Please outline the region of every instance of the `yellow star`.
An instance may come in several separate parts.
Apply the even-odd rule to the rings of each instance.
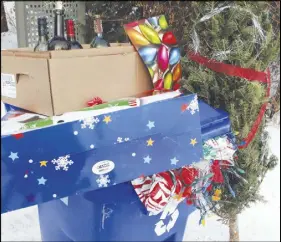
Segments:
[[[150,139],[145,142],[147,142],[147,146],[153,146],[154,140],[153,141],[150,137]]]
[[[40,167],[45,166],[46,167],[47,166],[47,162],[49,161],[40,161]]]
[[[103,122],[105,122],[107,124],[112,121],[111,118],[111,116],[104,116],[104,118]]]
[[[220,189],[216,189],[214,193],[214,196],[220,196],[222,192]]]
[[[215,195],[213,197],[212,195],[212,200],[215,201],[219,201],[220,199],[220,197]]]
[[[197,142],[196,139],[195,137],[195,139],[191,139],[191,140],[190,144],[194,146]]]

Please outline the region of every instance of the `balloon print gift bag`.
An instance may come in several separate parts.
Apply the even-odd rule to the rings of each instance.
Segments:
[[[130,39],[146,66],[149,72],[153,82],[155,92],[157,93],[172,90],[177,90],[179,87],[179,81],[182,75],[182,70],[180,60],[180,49],[174,34],[170,30],[166,19],[164,15],[163,15],[137,21],[124,25],[125,30]]]

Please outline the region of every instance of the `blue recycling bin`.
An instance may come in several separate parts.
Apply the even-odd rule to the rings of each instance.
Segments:
[[[136,194],[130,182],[126,182],[115,186],[90,192],[85,193],[81,195],[73,196],[64,201],[58,200],[39,205],[39,216],[42,240],[45,241],[182,241],[183,236],[185,229],[187,216],[195,209],[191,206],[188,206],[184,203],[179,204],[177,208],[179,215],[174,224],[173,216],[169,215],[164,219],[160,219],[161,215],[151,216],[148,215],[145,208]],[[155,231],[160,228],[161,235],[158,236]],[[167,225],[172,223],[172,227],[168,232]]]
[[[38,204],[41,233],[43,241],[182,241],[188,215],[194,211],[195,207],[180,203],[175,209],[169,210],[158,215],[150,216],[136,194],[130,181],[142,175],[150,175],[200,161],[202,157],[202,139],[204,140],[230,132],[230,123],[227,113],[212,108],[203,102],[199,102],[200,115],[194,104],[197,100],[196,95],[188,95],[147,105],[137,108],[111,113],[111,126],[101,122],[96,124],[94,129],[78,129],[82,125],[77,121],[63,124],[52,127],[25,133],[23,138],[18,139],[12,136],[2,137],[1,156],[2,197],[1,212],[6,212]],[[105,161],[111,161],[111,167],[105,175],[94,174],[94,167],[98,162]],[[37,184],[34,178],[23,180],[19,178],[18,174],[23,174],[27,168],[36,174]],[[117,144],[114,140],[121,135],[125,137],[130,137],[130,142]],[[192,107],[191,112],[183,112],[181,107],[186,104]],[[174,165],[169,161],[174,156],[180,161]],[[42,161],[50,161],[47,167],[40,165]],[[190,145],[190,139],[197,140],[196,145]],[[153,128],[146,127],[148,122],[153,122]],[[28,165],[21,160],[35,161]],[[96,149],[88,149],[93,142]],[[105,117],[95,117],[100,121]],[[150,157],[149,163],[144,157]],[[27,147],[33,147],[32,152]],[[101,167],[101,171],[108,168]]]

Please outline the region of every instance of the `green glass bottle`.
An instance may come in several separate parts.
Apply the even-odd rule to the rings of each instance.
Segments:
[[[40,17],[37,19],[38,25],[38,41],[34,49],[34,51],[48,51],[48,36],[47,25],[47,21],[46,17]]]

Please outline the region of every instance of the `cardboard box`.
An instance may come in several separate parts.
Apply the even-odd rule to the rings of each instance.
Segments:
[[[110,48],[90,49],[88,45],[84,45],[84,49],[80,50],[41,52],[35,53],[31,49],[25,48],[13,50],[5,50],[1,51],[1,97],[3,102],[34,112],[48,116],[59,115],[66,112],[78,110],[86,106],[87,101],[97,96],[107,101],[130,96],[152,89],[152,83],[148,72],[134,48],[128,44],[113,45]]]

